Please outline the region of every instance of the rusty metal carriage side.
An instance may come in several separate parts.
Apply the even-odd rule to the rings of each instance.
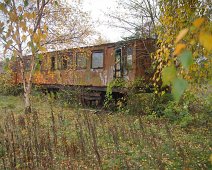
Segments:
[[[144,79],[151,77],[146,70],[151,67],[151,62],[150,53],[155,50],[155,40],[151,39],[141,39],[137,40],[132,40],[119,42],[115,43],[111,43],[103,44],[95,46],[90,46],[50,52],[43,54],[43,58],[40,62],[40,68],[36,70],[33,78],[33,84],[41,85],[46,86],[58,85],[63,86],[77,86],[98,88],[104,91],[109,82],[110,82],[116,78],[122,78],[129,82],[134,80],[139,77],[144,77]],[[102,67],[92,68],[92,56],[94,52],[103,52],[103,63]],[[79,53],[85,53],[86,61],[86,65],[82,68],[78,67],[77,61]],[[17,83],[22,83],[21,77],[19,71],[17,71]],[[63,60],[64,55],[67,60],[67,67],[65,60]],[[130,66],[128,68],[128,63],[126,62],[130,62]],[[30,58],[27,56],[26,60]]]

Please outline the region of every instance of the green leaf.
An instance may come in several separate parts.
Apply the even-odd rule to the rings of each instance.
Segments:
[[[38,71],[41,69],[41,66],[39,62],[36,64],[35,70]]]
[[[23,18],[23,15],[20,15],[19,18],[20,22]]]
[[[189,67],[193,62],[192,54],[191,51],[185,50],[187,51],[184,51],[181,55],[180,53],[179,59],[182,65],[185,69],[188,69]]]
[[[29,3],[28,0],[24,0],[24,7],[27,7]]]
[[[0,9],[1,11],[5,9],[5,7],[4,3],[0,3]]]
[[[4,71],[8,71],[9,69],[9,63],[10,61],[7,57],[4,62],[3,69]]]
[[[39,54],[37,55],[39,60],[42,60],[43,58],[43,54]]]
[[[4,0],[6,4],[10,4],[11,2],[11,0]]]
[[[175,100],[178,101],[179,101],[180,98],[186,89],[188,85],[188,82],[185,80],[181,78],[178,78],[174,79],[172,86],[172,93],[174,97]]]
[[[54,1],[54,2],[56,6],[60,5],[58,3],[58,1]]]
[[[175,69],[174,65],[170,65],[172,66],[166,67],[162,70],[162,77],[163,85],[169,85],[176,77],[176,67]]]

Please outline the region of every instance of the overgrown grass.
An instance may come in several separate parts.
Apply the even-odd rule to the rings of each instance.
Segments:
[[[34,97],[33,101],[34,105],[34,110],[32,114],[28,115],[24,115],[20,109],[22,103],[20,97],[9,97],[1,96],[0,133],[0,169],[97,169],[208,169],[212,168],[209,159],[212,152],[211,148],[212,144],[212,122],[208,121],[200,126],[191,125],[187,128],[183,128],[177,124],[173,124],[163,117],[159,118],[154,116],[142,116],[105,113],[82,109],[71,109],[67,107],[61,107],[60,103],[46,96],[38,97]],[[15,107],[7,107],[12,104]]]
[[[23,99],[19,96],[12,96],[4,95],[0,95],[0,112],[1,112],[0,114],[4,113],[4,111],[10,111],[12,110],[18,112],[22,112],[23,110],[23,105],[24,107],[22,100]]]

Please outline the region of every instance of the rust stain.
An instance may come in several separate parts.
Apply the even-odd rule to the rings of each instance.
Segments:
[[[45,54],[42,61],[41,70],[36,71],[33,77],[33,83],[38,84],[46,85],[51,84],[76,85],[89,86],[96,86],[100,87],[105,86],[114,79],[115,64],[115,52],[118,46],[121,50],[121,69],[120,71],[123,79],[127,81],[132,81],[139,77],[150,77],[145,72],[151,65],[150,51],[152,53],[155,49],[155,41],[152,39],[144,39],[140,40],[134,40],[123,42],[115,43],[111,43],[95,46],[85,47],[79,48],[53,52]],[[92,53],[95,51],[99,51],[103,53],[103,67],[99,68],[92,68]],[[79,69],[77,66],[77,53],[86,53],[86,65],[84,65],[85,68]],[[128,48],[132,48],[132,65],[130,69],[126,68],[128,54],[127,53]],[[17,74],[16,78],[18,83],[22,82],[19,69],[17,69]],[[63,57],[65,53],[67,62]],[[55,56],[55,61],[50,57]],[[85,61],[78,61],[83,63]],[[16,68],[19,68],[18,64]]]

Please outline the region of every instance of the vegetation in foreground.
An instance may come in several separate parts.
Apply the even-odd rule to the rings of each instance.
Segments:
[[[61,99],[56,100],[46,96],[39,96],[42,94],[38,94],[33,97],[33,114],[23,114],[23,103],[20,96],[1,96],[0,107],[0,169],[102,169],[208,169],[212,168],[210,160],[212,142],[211,138],[212,134],[212,123],[210,113],[210,103],[202,105],[200,101],[193,101],[189,103],[181,105],[175,105],[172,100],[162,109],[165,114],[158,117],[156,111],[151,114],[146,115],[138,114],[133,114],[129,111],[130,106],[122,113],[110,113],[103,111],[97,111],[88,109],[71,108],[60,104]],[[151,111],[145,103],[141,107],[142,111]],[[130,110],[139,114],[139,110]],[[188,107],[192,114],[187,113]]]

